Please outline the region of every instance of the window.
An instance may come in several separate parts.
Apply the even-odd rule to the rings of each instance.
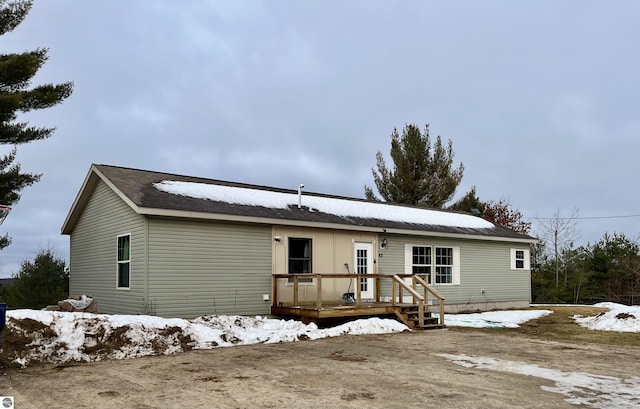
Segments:
[[[516,250],[515,255],[515,257],[516,269],[520,269],[524,268],[524,251],[522,250]]]
[[[530,270],[530,256],[529,249],[511,249],[511,270]]]
[[[130,234],[126,235],[118,236],[117,241],[117,288],[129,288],[130,286]]]
[[[405,244],[405,274],[429,274],[428,284],[439,284],[460,285],[460,247],[432,246]]]
[[[312,240],[307,238],[288,238],[288,273],[293,274],[312,273]],[[312,280],[303,280],[306,282],[310,282]]]
[[[453,248],[443,247],[435,247],[435,284],[451,284],[453,281]]]
[[[412,246],[412,260],[411,273],[414,274],[424,275],[428,275],[428,283],[431,283],[431,247],[425,246]]]

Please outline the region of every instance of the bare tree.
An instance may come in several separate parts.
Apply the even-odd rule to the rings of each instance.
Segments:
[[[578,209],[574,207],[569,217],[562,217],[559,208],[551,218],[542,218],[536,217],[539,221],[539,238],[545,242],[545,248],[549,251],[554,252],[551,254],[555,263],[555,287],[559,286],[560,256],[568,253],[572,248],[577,237],[576,220],[579,215]],[[567,282],[567,269],[564,269],[564,285],[566,288]]]

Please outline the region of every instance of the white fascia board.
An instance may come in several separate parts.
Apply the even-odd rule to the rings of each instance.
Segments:
[[[136,208],[139,214],[150,216],[209,220],[273,225],[290,226],[352,231],[421,236],[454,238],[459,239],[491,241],[535,244],[539,241],[537,239],[511,238],[506,237],[450,233],[416,230],[393,229],[378,227],[349,225],[343,224],[281,219],[275,219],[258,217],[199,212],[164,209],[152,208]]]

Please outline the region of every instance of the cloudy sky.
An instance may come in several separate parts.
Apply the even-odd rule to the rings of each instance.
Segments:
[[[19,146],[17,158],[25,171],[44,174],[39,183],[27,189],[0,230],[13,236],[13,244],[0,253],[0,276],[11,276],[25,259],[32,259],[39,250],[49,248],[68,260],[68,238],[60,234],[61,226],[92,162],[289,188],[305,183],[307,190],[363,198],[363,185],[373,185],[371,170],[378,150],[388,155],[391,130],[407,123],[430,124],[431,133],[453,141],[456,162],[465,163],[465,173],[457,198],[475,185],[481,200],[507,199],[528,218],[566,215],[579,208],[577,245],[597,241],[606,232],[623,232],[632,239],[639,238],[640,58],[638,51],[640,1],[561,1],[306,1],[39,0],[17,30],[0,37],[0,49],[4,54],[48,46],[50,59],[39,72],[34,83],[75,81],[74,94],[61,105],[22,117],[33,125],[58,127],[51,139]]]

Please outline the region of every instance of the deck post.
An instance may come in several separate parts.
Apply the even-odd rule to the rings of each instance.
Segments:
[[[426,287],[424,289],[424,299],[427,310],[428,312],[430,309],[428,299],[428,291]]]
[[[322,307],[322,276],[321,274],[317,274],[317,281],[316,285],[317,289],[317,294],[316,307],[317,311],[320,311]]]
[[[293,306],[295,307],[299,306],[298,297],[298,275],[296,274],[294,274],[293,281],[294,281],[293,296]]]
[[[394,280],[392,278],[391,282],[392,286],[392,306],[395,306],[396,304],[396,284]]]
[[[417,289],[417,283],[416,276],[414,275],[412,275],[412,287],[414,291],[414,293]],[[417,300],[414,294],[413,299],[413,303],[415,304]]]
[[[277,289],[278,285],[278,281],[276,277],[272,275],[272,307],[276,307],[277,305],[277,300],[278,294]]]
[[[375,279],[375,302],[380,302],[381,284],[380,282],[381,280],[379,276],[376,276]]]
[[[361,295],[360,291],[361,287],[360,279],[358,276],[358,274],[356,274],[356,280],[356,305],[357,307],[361,307]]]
[[[428,300],[428,293],[429,295],[428,289],[427,287],[423,285],[423,289],[424,295],[423,295],[427,311],[430,311],[430,308]],[[427,273],[424,277],[425,278],[420,277],[424,280],[424,282],[428,283],[429,282],[428,275]]]

